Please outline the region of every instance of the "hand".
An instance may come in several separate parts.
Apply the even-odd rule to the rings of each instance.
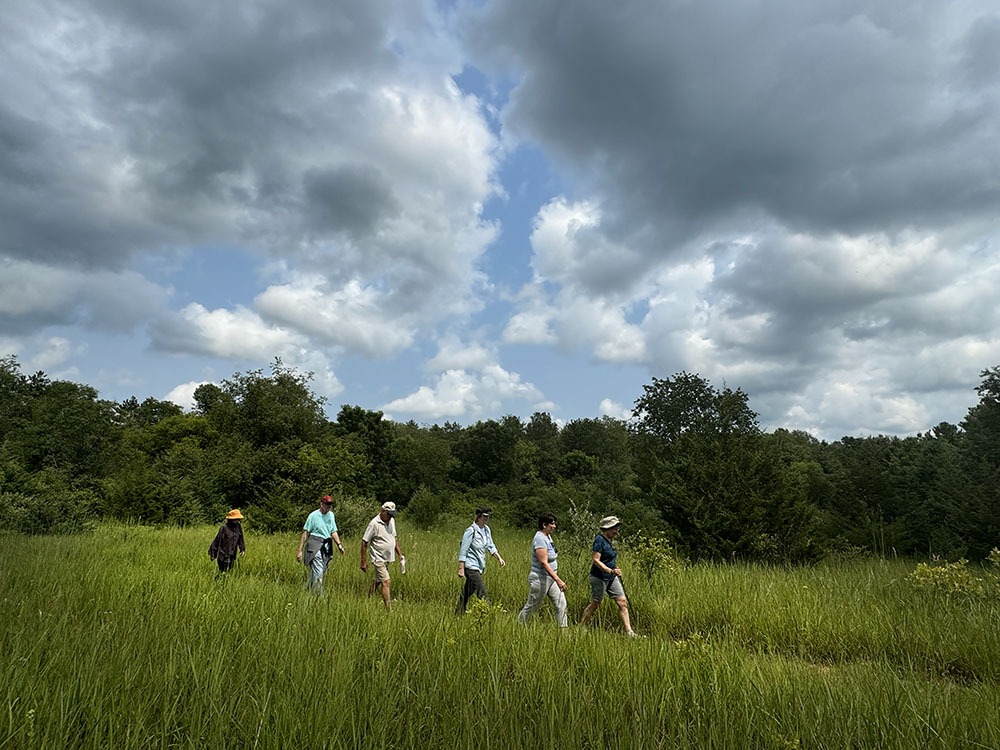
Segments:
[[[343,555],[345,551],[344,550],[344,546],[343,548],[342,544],[338,544],[338,548],[341,555]]]
[[[506,562],[505,561],[502,557],[498,555],[497,558],[499,563],[501,567],[505,567],[506,566]]]
[[[565,591],[567,587],[564,581],[561,579],[557,577],[555,580],[556,584],[560,591]]]
[[[360,565],[361,570],[364,572],[368,571],[367,570],[367,562],[363,561],[362,561]]]
[[[612,572],[616,577],[621,577],[622,575],[622,571],[621,569],[616,567]]]
[[[241,550],[239,553],[240,557],[245,556],[245,551]]]
[[[458,571],[458,577],[463,578],[465,577],[465,573],[464,568],[460,567]]]
[[[299,563],[303,562],[302,561],[302,551],[300,547],[297,552],[296,558]]]

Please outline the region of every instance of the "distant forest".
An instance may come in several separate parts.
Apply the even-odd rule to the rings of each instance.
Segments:
[[[338,522],[351,534],[388,498],[400,505],[406,522],[427,528],[451,517],[470,518],[475,505],[492,505],[496,517],[514,526],[531,527],[540,511],[558,515],[562,533],[589,533],[595,518],[612,512],[623,519],[626,530],[666,536],[677,549],[695,559],[807,562],[834,553],[984,558],[1000,541],[1000,366],[983,371],[978,402],[958,425],[943,423],[915,437],[847,437],[829,444],[800,431],[763,432],[743,390],[716,387],[700,376],[684,372],[644,385],[631,420],[577,418],[560,427],[547,413],[537,412],[526,422],[513,415],[464,427],[451,422],[431,426],[387,421],[381,412],[345,405],[331,422],[310,386],[311,377],[274,362],[268,375],[259,369],[197,388],[193,413],[156,398],[104,401],[91,386],[22,373],[16,357],[0,358],[0,529],[30,534],[82,531],[101,518],[149,524],[197,524],[219,520],[229,508],[241,508],[254,531],[294,531],[322,494],[334,495]]]

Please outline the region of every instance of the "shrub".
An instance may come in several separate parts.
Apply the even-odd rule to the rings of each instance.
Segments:
[[[983,581],[967,569],[967,560],[961,559],[955,562],[939,565],[930,565],[926,563],[919,563],[916,568],[907,578],[914,587],[921,590],[944,594],[949,597],[955,594],[969,596],[982,596],[985,592]]]
[[[627,540],[623,545],[633,563],[647,578],[651,578],[657,573],[665,571],[675,572],[684,568],[687,562],[676,550],[665,536],[657,534],[640,534]]]
[[[406,508],[406,516],[416,525],[425,528],[431,527],[437,520],[442,510],[443,504],[442,498],[429,490],[426,486],[421,485],[414,493]]]

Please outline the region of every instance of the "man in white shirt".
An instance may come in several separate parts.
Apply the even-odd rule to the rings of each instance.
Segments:
[[[387,610],[391,609],[390,588],[390,578],[387,566],[398,554],[402,561],[403,555],[398,544],[394,518],[396,511],[395,503],[389,501],[382,504],[380,513],[371,520],[363,535],[361,543],[361,570],[367,572],[368,566],[367,552],[374,569],[374,575],[367,594],[372,595],[380,583],[383,601]]]

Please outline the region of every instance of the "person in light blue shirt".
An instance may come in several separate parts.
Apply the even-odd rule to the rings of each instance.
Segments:
[[[323,576],[331,558],[334,543],[343,556],[344,550],[340,540],[333,510],[333,501],[330,495],[321,498],[319,508],[310,513],[304,524],[296,559],[309,569],[307,587],[317,595],[322,595]]]
[[[458,576],[465,581],[456,610],[457,615],[464,614],[469,600],[473,594],[488,601],[488,596],[482,577],[486,565],[487,553],[495,556],[502,568],[506,566],[493,541],[490,529],[486,522],[491,515],[491,509],[487,507],[478,507],[475,512],[475,519],[473,524],[465,530],[461,541],[458,558],[459,564]]]
[[[565,628],[568,624],[566,600],[565,596],[566,584],[557,574],[557,553],[551,536],[557,525],[555,516],[549,513],[543,513],[538,520],[539,531],[534,536],[531,547],[531,568],[528,579],[529,585],[529,597],[518,616],[519,622],[525,623],[528,619],[541,605],[546,597],[551,600],[555,610],[555,618],[559,627]]]

